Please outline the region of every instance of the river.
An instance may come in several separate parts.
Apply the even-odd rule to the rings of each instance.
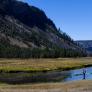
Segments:
[[[66,71],[51,71],[47,72],[33,73],[27,73],[23,72],[15,73],[0,73],[0,82],[11,84],[22,84],[25,83],[23,84],[28,83],[44,83],[49,82],[47,83],[54,82],[65,82],[72,81],[83,80],[83,70],[84,68],[80,69],[78,69]],[[87,67],[86,69],[85,67],[86,73],[85,74],[85,78],[86,80],[91,79],[92,79],[92,67]]]

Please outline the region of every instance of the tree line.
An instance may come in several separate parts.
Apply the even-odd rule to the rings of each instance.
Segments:
[[[25,48],[21,48],[14,46],[15,47],[11,46],[6,46],[8,45],[4,46],[0,45],[0,58],[57,58],[64,57],[62,58],[67,57],[80,57],[84,56],[82,57],[86,56],[85,52],[81,51],[83,50],[78,51],[78,50],[69,49],[61,48],[63,49],[59,48],[52,49],[46,48],[42,49],[38,48],[31,48],[33,49]]]

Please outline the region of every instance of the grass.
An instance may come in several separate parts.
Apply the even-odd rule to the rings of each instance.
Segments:
[[[84,80],[75,82],[61,83],[52,83],[38,84],[28,84],[24,85],[26,84],[22,85],[14,85],[0,84],[0,92],[92,92],[92,80]]]
[[[0,59],[0,72],[43,72],[57,70],[67,70],[79,68],[83,67],[92,66],[92,58],[67,58],[65,59],[61,58],[59,59],[23,59],[25,60],[19,59]]]

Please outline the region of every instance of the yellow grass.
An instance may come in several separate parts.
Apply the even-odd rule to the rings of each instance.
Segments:
[[[0,71],[7,71],[5,72],[14,71],[28,71],[33,72],[38,71],[42,71],[57,70],[66,70],[70,69],[79,68],[87,66],[91,66],[92,64],[92,58],[67,58],[65,59],[61,58],[59,59],[22,59],[24,60],[20,59],[0,59]]]
[[[86,80],[84,81],[71,82],[65,83],[52,83],[38,84],[34,84],[20,85],[11,85],[1,84],[0,87],[0,92],[92,92],[92,80]]]

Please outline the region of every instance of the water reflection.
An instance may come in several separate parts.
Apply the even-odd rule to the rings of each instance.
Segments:
[[[57,71],[47,72],[33,73],[27,73],[23,72],[15,73],[0,73],[0,82],[11,84],[16,84],[31,83],[35,83],[50,82],[63,82],[72,81],[86,79],[92,79],[92,67],[84,69],[79,69],[67,71]]]
[[[2,82],[10,84],[17,84],[30,83],[34,83],[49,82],[56,82],[65,81],[63,80],[70,76],[70,72],[66,71],[67,72],[62,71],[64,72],[58,71],[54,71],[52,72],[48,72],[34,73],[23,73],[25,72],[17,73],[0,73],[0,82]]]

